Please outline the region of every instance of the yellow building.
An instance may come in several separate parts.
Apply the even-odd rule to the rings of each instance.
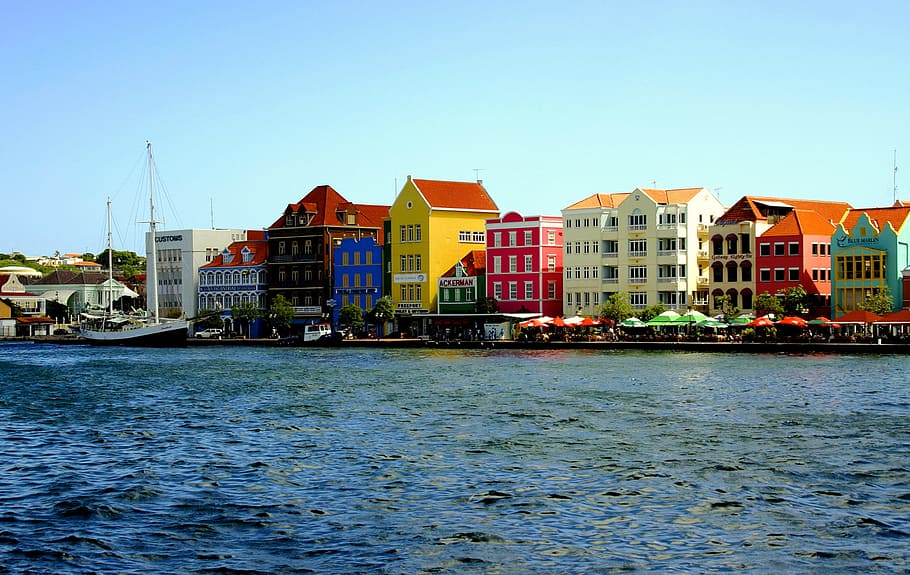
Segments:
[[[470,250],[485,248],[485,221],[499,216],[498,207],[480,182],[460,182],[414,179],[409,176],[390,209],[391,237],[386,239],[391,245],[391,294],[402,332],[411,324],[408,318],[437,309],[438,279]]]

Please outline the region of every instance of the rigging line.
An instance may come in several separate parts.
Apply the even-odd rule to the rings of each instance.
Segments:
[[[178,213],[172,201],[166,184],[160,174],[157,163],[157,159],[153,156],[152,160],[155,180],[158,184],[157,189],[161,192],[158,196],[163,196],[177,223],[177,227],[179,228],[183,227]]]

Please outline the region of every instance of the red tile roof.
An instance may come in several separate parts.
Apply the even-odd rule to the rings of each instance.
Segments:
[[[793,199],[774,197],[744,196],[714,222],[718,224],[728,224],[749,221],[766,221],[766,217],[762,215],[760,205],[779,206],[788,206],[794,209],[799,209],[815,211],[826,220],[830,220],[836,224],[840,222],[851,207],[849,203]]]
[[[322,185],[316,187],[297,203],[289,204],[284,213],[269,228],[280,228],[285,226],[285,216],[289,213],[308,213],[313,214],[313,218],[308,225],[312,227],[325,226],[346,226],[344,220],[340,215],[352,210],[358,213],[358,226],[382,229],[382,217],[388,215],[389,206],[367,205],[354,204],[343,197],[329,185]]]
[[[861,214],[866,213],[869,218],[871,223],[880,231],[884,228],[885,223],[890,222],[895,231],[899,233],[907,221],[910,214],[910,207],[886,207],[884,208],[862,208],[852,209],[843,220],[843,225],[846,230],[851,230],[856,224]]]
[[[565,208],[565,210],[595,208],[615,208],[619,206],[624,199],[628,197],[631,193],[614,193],[604,194],[598,193],[590,196]]]
[[[646,194],[659,204],[685,204],[692,200],[703,188],[699,187],[693,188],[671,189],[667,190],[656,189],[640,188],[638,189]]]
[[[830,221],[826,220],[815,211],[797,209],[792,211],[779,222],[763,233],[761,237],[776,236],[809,236],[813,235],[820,236],[831,236],[836,228]]]
[[[410,180],[432,208],[492,212],[498,213],[499,209],[482,185],[477,182],[463,182],[417,179]]]
[[[479,276],[485,274],[485,250],[472,250],[465,255],[459,262],[465,266],[465,273],[469,276]],[[455,265],[442,274],[442,277],[455,277]]]
[[[218,254],[212,261],[200,267],[201,268],[236,267],[253,267],[265,264],[268,254],[268,242],[265,240],[246,240],[231,243],[227,248],[228,252],[233,256],[229,263],[225,263],[223,252]],[[253,255],[249,262],[243,262],[242,251],[245,247]]]

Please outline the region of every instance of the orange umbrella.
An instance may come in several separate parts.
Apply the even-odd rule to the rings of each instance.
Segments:
[[[804,328],[808,325],[805,319],[797,316],[787,316],[776,322],[776,325],[790,326],[795,327]]]
[[[774,323],[771,319],[766,316],[762,316],[753,320],[746,325],[749,327],[770,327],[774,325]]]

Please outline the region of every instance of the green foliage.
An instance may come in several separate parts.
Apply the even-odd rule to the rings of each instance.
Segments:
[[[235,326],[239,327],[239,331],[241,335],[250,335],[250,324],[257,319],[261,317],[262,313],[260,309],[253,303],[246,302],[232,306],[231,311],[231,315],[234,321]]]
[[[363,311],[360,307],[354,304],[347,304],[340,309],[339,316],[339,322],[341,326],[349,328],[354,334],[362,331],[364,326]]]
[[[600,307],[600,317],[611,320],[616,324],[632,316],[634,311],[629,299],[628,293],[613,293],[608,297],[606,302]]]
[[[786,315],[799,315],[807,312],[809,296],[803,287],[800,285],[787,288],[782,292],[782,300],[783,310]]]
[[[90,262],[95,262],[95,254],[94,254],[90,252],[85,252],[87,253],[83,253],[81,257],[82,257],[83,261]]]
[[[779,299],[775,296],[771,295],[766,291],[756,297],[754,303],[754,308],[756,317],[767,315],[772,313],[778,316],[782,314],[784,309]]]
[[[223,329],[224,323],[219,311],[215,310],[200,310],[194,323],[197,329],[218,328]]]
[[[668,310],[665,305],[661,303],[657,303],[647,307],[640,313],[639,319],[646,322],[653,318],[658,316]]]
[[[274,297],[268,309],[268,319],[269,325],[280,333],[286,334],[290,327],[294,314],[294,308],[284,296],[279,294]]]
[[[893,299],[888,288],[886,287],[875,292],[870,296],[864,299],[857,307],[858,309],[868,311],[878,315],[884,315],[893,311]]]
[[[113,269],[118,272],[127,277],[132,277],[140,273],[144,273],[145,265],[145,258],[131,251],[126,251],[112,250],[112,257],[114,264]],[[108,251],[104,250],[96,257],[95,261],[107,269],[109,267],[108,258]]]
[[[731,296],[725,294],[717,297],[715,300],[716,309],[720,310],[724,317],[725,321],[729,321],[731,319],[736,317],[740,314],[741,310],[739,307],[732,305],[732,300]]]
[[[6,254],[0,253],[0,265],[4,266],[7,265],[28,265],[24,255],[20,253]],[[4,263],[8,261],[11,263]]]
[[[392,299],[388,296],[384,296],[376,301],[374,307],[367,315],[367,321],[377,327],[377,331],[381,336],[381,326],[386,323],[394,320],[395,314]]]

